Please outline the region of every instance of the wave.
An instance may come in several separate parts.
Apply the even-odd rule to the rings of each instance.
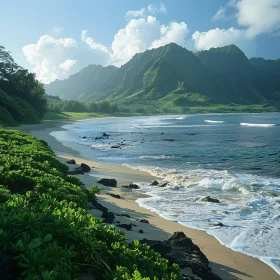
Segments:
[[[158,155],[153,156],[149,155],[145,156],[141,156],[138,158],[143,159],[166,159],[175,158],[175,156]]]
[[[224,121],[220,121],[210,120],[206,120],[203,122],[210,123],[224,123]]]
[[[215,237],[221,243],[234,250],[257,258],[269,265],[280,274],[280,250],[276,250],[280,241],[279,231],[280,191],[280,180],[248,174],[238,173],[233,173],[226,170],[200,169],[172,169],[149,166],[128,166],[132,168],[148,172],[151,174],[160,178],[165,182],[169,183],[166,187],[162,188],[156,187],[146,183],[141,183],[139,191],[150,195],[151,197],[138,199],[137,203],[141,206],[157,213],[164,218],[171,220],[176,221],[185,226],[205,231]],[[200,200],[207,195],[219,199],[221,203],[205,203]],[[224,227],[215,227],[212,225],[218,222],[224,223]],[[277,196],[271,195],[271,191],[277,193]]]
[[[249,123],[240,123],[241,126],[257,127],[272,127],[277,125],[275,124],[263,124]]]
[[[175,119],[179,120],[184,120],[186,118],[184,117],[179,117]]]

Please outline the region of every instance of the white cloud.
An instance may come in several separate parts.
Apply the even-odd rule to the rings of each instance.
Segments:
[[[265,33],[279,32],[280,28],[280,0],[241,0],[236,3],[236,7],[238,11],[237,14],[237,20],[238,24],[247,28],[246,34],[250,39],[260,34]]]
[[[53,26],[50,31],[49,33],[52,35],[60,35],[64,30],[64,28],[60,26]]]
[[[129,10],[126,14],[125,16],[129,18],[132,17],[141,17],[145,16],[146,10],[147,9],[143,8],[139,10]]]
[[[226,15],[226,8],[224,7],[220,7],[216,14],[213,16],[212,20],[216,21],[219,20],[223,20],[227,18]]]
[[[194,42],[194,45],[197,50],[207,50],[213,47],[221,47],[226,45],[235,44],[240,47],[244,47],[244,43],[246,42],[245,31],[231,27],[231,28],[227,29],[223,29],[215,28],[217,29],[212,29],[206,32],[201,32],[197,31],[193,33],[192,38]]]
[[[154,14],[158,13],[162,13],[166,14],[167,13],[167,9],[165,5],[164,4],[160,4],[160,6],[154,5],[155,4],[152,4],[148,5],[147,9],[149,13]]]
[[[69,71],[71,67],[72,68],[77,62],[77,60],[74,60],[68,59],[63,62],[64,63],[59,64],[59,67],[64,70],[67,71]]]

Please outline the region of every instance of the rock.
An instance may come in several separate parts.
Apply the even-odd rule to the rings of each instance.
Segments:
[[[155,182],[154,180],[151,184],[152,186],[156,186],[160,183],[159,182],[155,180]]]
[[[69,170],[67,174],[72,175],[81,175],[79,174],[84,175],[84,172],[79,168],[76,169],[76,167],[74,170],[70,171]]]
[[[109,137],[110,135],[104,132],[103,133],[103,137]]]
[[[221,202],[217,199],[212,198],[209,196],[202,198],[201,201],[208,202],[216,203],[220,203]]]
[[[107,212],[108,210],[108,208],[103,206],[103,205],[96,201],[94,201],[93,200],[92,205],[93,208],[103,212]]]
[[[224,226],[224,224],[220,222],[218,222],[211,225],[214,226],[221,226],[219,227]]]
[[[104,218],[103,222],[105,223],[112,224],[115,218],[115,216],[113,212],[103,212],[102,216],[100,217]]]
[[[95,137],[95,140],[101,140],[103,138],[101,137]]]
[[[161,187],[162,188],[167,186],[168,184],[168,182],[165,182],[161,184],[157,187]]]
[[[174,139],[162,139],[165,141],[169,141],[172,142],[176,140]]]
[[[135,220],[142,223],[146,223],[149,224],[149,221],[145,219],[137,219]]]
[[[121,198],[120,195],[115,194],[111,193],[106,193],[112,197],[119,199]]]
[[[128,188],[128,185],[123,185],[125,186],[121,186],[124,188]]]
[[[68,164],[76,164],[76,163],[75,159],[69,159],[69,160],[65,162]]]
[[[118,227],[123,228],[129,231],[132,229],[132,225],[130,224],[121,224],[117,225]]]
[[[133,189],[139,189],[139,186],[136,184],[130,183],[128,186],[128,188]]]
[[[197,245],[193,244],[192,240],[186,236],[183,232],[176,232],[166,241],[157,241],[144,239],[140,242],[148,245],[157,252],[161,253],[163,257],[167,259],[171,263],[177,263],[182,269],[187,267],[191,268],[193,273],[202,279],[213,280],[221,280],[217,275],[213,274],[209,266],[209,262],[205,255],[202,253]]]
[[[109,179],[103,178],[97,182],[106,186],[115,187],[117,186],[117,181],[114,179]]]
[[[138,226],[132,223],[129,224],[135,227],[136,227]]]
[[[121,222],[119,221],[117,221],[114,223],[118,224]]]
[[[120,149],[122,148],[118,145],[114,145],[109,148]]]
[[[138,232],[142,234],[144,233],[143,230],[139,230]]]
[[[82,139],[87,139],[87,137],[85,136],[83,136]]]
[[[80,167],[74,168],[74,172],[77,172],[77,174],[83,174],[85,172],[90,172],[91,169],[90,168],[87,164],[83,163],[80,164],[82,165],[78,166]]]
[[[125,217],[130,218],[130,215],[126,214],[116,214],[116,216],[121,216]]]

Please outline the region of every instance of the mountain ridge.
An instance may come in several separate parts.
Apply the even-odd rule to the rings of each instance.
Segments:
[[[149,105],[164,108],[163,99],[173,100],[174,107],[177,100],[181,100],[184,106],[192,105],[194,100],[189,100],[190,96],[197,96],[198,102],[218,104],[280,104],[280,65],[279,60],[267,60],[260,58],[254,58],[248,59],[242,51],[234,45],[211,49],[194,53],[174,43],[135,54],[130,61],[118,68],[111,66],[106,67],[90,65],[79,72],[62,81],[56,81],[45,86],[47,94],[57,95],[63,99],[70,99],[92,101],[96,102],[105,100],[122,106]],[[71,87],[70,94],[67,88]],[[64,85],[59,88],[57,84]],[[71,86],[75,81],[75,87]]]

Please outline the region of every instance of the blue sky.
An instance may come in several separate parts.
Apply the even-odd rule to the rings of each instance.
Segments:
[[[21,65],[35,72],[40,80],[47,83],[56,79],[63,79],[76,72],[89,64],[115,65],[119,66],[125,63],[137,52],[174,42],[191,50],[196,51],[227,45],[233,43],[237,45],[250,57],[254,56],[275,59],[280,57],[280,0],[167,0],[163,1],[129,0],[51,0],[47,1],[31,0],[1,0],[1,22],[0,26],[1,42],[12,54],[16,61]]]

